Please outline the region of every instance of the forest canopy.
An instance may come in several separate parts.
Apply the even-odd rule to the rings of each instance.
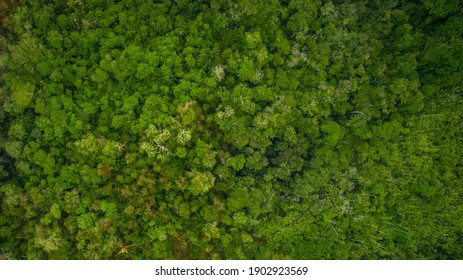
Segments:
[[[463,123],[463,3],[459,0],[329,0],[212,0],[208,1],[84,0],[0,1],[0,259],[463,259]]]

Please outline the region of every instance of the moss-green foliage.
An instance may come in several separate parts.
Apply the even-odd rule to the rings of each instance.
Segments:
[[[11,85],[11,89],[13,97],[16,103],[17,108],[21,111],[28,107],[29,104],[31,103],[34,92],[36,86],[35,85],[28,82],[21,81],[16,81],[15,83]]]
[[[424,1],[272,1],[124,1],[43,1],[23,0],[2,22],[0,69],[0,258],[56,259],[463,259],[463,188],[463,132],[462,119],[463,20],[459,0]]]

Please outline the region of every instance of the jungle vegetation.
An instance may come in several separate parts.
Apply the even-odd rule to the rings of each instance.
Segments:
[[[1,1],[0,17],[0,259],[463,259],[463,3],[459,0],[160,0],[38,0]]]

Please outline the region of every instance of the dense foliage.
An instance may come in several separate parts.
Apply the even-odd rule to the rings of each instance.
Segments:
[[[0,72],[0,258],[48,259],[463,259],[463,123],[463,16],[461,0],[281,0],[148,1],[144,0],[24,0],[7,14],[2,13]]]

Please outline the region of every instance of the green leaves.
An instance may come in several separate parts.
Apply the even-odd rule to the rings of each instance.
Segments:
[[[2,25],[9,30],[0,40],[0,178],[0,246],[18,258],[49,259],[173,259],[441,259],[462,258],[461,241],[462,154],[461,150],[463,105],[461,83],[463,43],[460,4],[458,0],[420,1],[372,1],[367,5],[361,1],[213,1],[209,4],[183,0],[170,4],[147,1],[68,1],[40,5],[30,0],[23,0]]]
[[[94,219],[92,214],[88,213],[84,213],[77,218],[77,223],[79,228],[82,229],[87,229],[93,226],[94,224]]]
[[[97,151],[97,144],[96,139],[93,134],[89,133],[82,139],[75,142],[76,147],[80,150],[78,151],[84,154],[89,154],[93,153]]]
[[[188,173],[188,175],[191,179],[189,184],[187,188],[193,195],[200,195],[205,194],[214,186],[215,182],[215,177],[209,172],[201,172],[196,171]]]
[[[244,155],[240,155],[233,157],[228,160],[227,162],[227,166],[229,166],[236,170],[237,171],[241,170],[246,162],[246,159]]]
[[[322,131],[326,133],[325,140],[326,145],[329,147],[334,147],[343,136],[343,131],[339,124],[334,121],[329,121],[324,123],[321,127]]]
[[[11,142],[7,142],[4,147],[6,151],[8,154],[9,155],[14,158],[19,158],[21,155],[23,147],[23,143],[20,141],[15,141]]]
[[[438,0],[434,1],[428,0],[423,0],[422,2],[430,14],[437,17],[443,17],[451,13],[454,13],[458,11],[459,4],[462,4],[455,0]]]
[[[106,216],[111,216],[117,214],[117,206],[116,204],[111,202],[101,201],[100,204],[100,210],[104,212]]]
[[[19,111],[24,111],[30,105],[34,95],[35,88],[36,88],[35,84],[28,82],[17,81],[12,84],[11,88],[14,100]]]

